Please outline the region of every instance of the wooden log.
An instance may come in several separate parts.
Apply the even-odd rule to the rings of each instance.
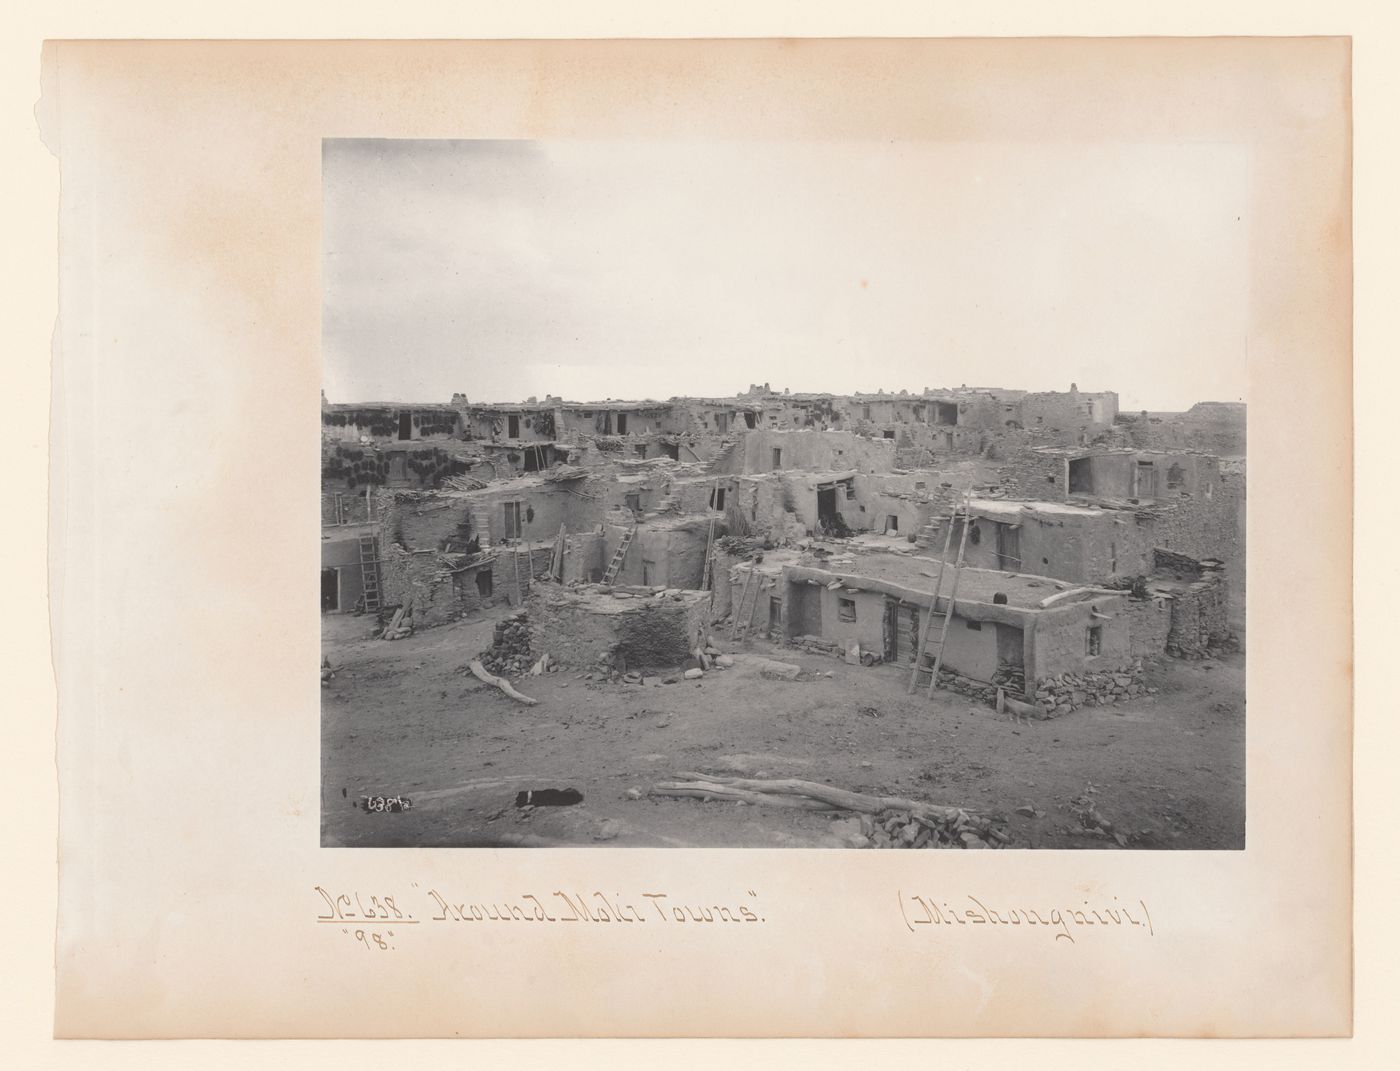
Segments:
[[[536,705],[539,701],[524,695],[512,687],[508,681],[490,674],[479,660],[472,660],[469,664],[469,669],[478,679],[499,689],[507,695],[516,700],[527,705]]]
[[[655,796],[707,798],[733,802],[742,801],[752,804],[759,804],[815,811],[828,811],[836,809],[830,805],[813,799],[788,795],[773,795],[705,781],[658,783],[652,790]]]
[[[853,792],[814,782],[794,779],[761,780],[725,777],[678,771],[679,778],[693,778],[728,787],[766,794],[800,796],[821,801],[837,808],[863,813],[877,814],[887,810],[899,810],[928,815],[935,815],[947,820],[972,813],[969,809],[940,805],[898,797],[875,796]]]
[[[1024,702],[1007,696],[1004,701],[1005,707],[1021,717],[1032,717],[1042,721],[1046,718],[1047,712],[1040,704]]]

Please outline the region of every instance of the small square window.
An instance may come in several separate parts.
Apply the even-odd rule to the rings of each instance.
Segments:
[[[838,615],[840,621],[853,622],[857,621],[855,603],[853,599],[840,598],[838,601]]]
[[[1102,637],[1102,626],[1091,626],[1086,629],[1086,656],[1097,656],[1101,653]]]
[[[982,622],[969,619],[965,621],[966,628],[973,631],[981,631],[983,626]]]

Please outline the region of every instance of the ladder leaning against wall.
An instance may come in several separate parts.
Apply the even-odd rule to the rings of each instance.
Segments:
[[[953,616],[971,521],[971,487],[969,486],[960,504],[955,505],[950,514],[932,600],[925,619],[911,669],[907,692],[911,694],[919,684],[921,675],[928,674],[927,695],[932,696],[943,662],[951,620]],[[954,528],[961,520],[961,530],[953,572],[951,589],[940,612],[939,605],[944,577],[948,567]],[[932,663],[924,663],[932,647]]]
[[[616,581],[624,562],[629,548],[635,536],[637,529],[636,523],[626,530],[609,564],[603,577],[602,584],[611,585]]]
[[[359,538],[359,552],[362,575],[362,587],[365,611],[373,613],[380,609],[381,603],[378,563],[375,536],[363,533]]]

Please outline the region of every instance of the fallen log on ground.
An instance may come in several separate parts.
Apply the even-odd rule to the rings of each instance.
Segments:
[[[688,797],[777,806],[795,809],[830,811],[837,808],[822,801],[805,797],[757,792],[730,785],[701,780],[683,782],[662,782],[655,785],[652,794],[671,797]]]
[[[703,781],[728,788],[784,797],[802,797],[820,801],[833,807],[862,813],[877,814],[890,809],[937,817],[945,821],[976,813],[967,808],[940,805],[898,797],[876,796],[853,792],[814,782],[796,779],[761,780],[727,777],[689,772],[679,772],[676,777],[696,781]]]
[[[478,679],[499,689],[507,695],[516,700],[527,705],[536,705],[539,701],[519,693],[508,681],[490,674],[479,660],[472,660],[469,664],[469,669]]]
[[[815,811],[835,812],[848,811],[859,814],[858,828],[850,825],[856,818],[841,819],[833,823],[832,832],[849,847],[904,848],[1001,848],[1010,842],[1010,836],[995,827],[993,821],[963,807],[952,807],[898,797],[858,793],[815,782],[795,779],[761,780],[681,771],[676,776],[688,780],[659,783],[653,791],[655,795],[753,803]]]

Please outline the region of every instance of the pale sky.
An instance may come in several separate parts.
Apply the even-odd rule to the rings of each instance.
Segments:
[[[475,401],[516,401],[552,393],[576,400],[734,394],[759,381],[795,391],[867,392],[962,385],[1051,390],[1118,390],[1123,409],[1181,410],[1200,400],[1244,401],[1249,299],[1250,174],[1247,150],[1230,144],[580,142],[328,140],[323,143],[324,229],[323,381],[330,401],[448,401],[456,391]]]

